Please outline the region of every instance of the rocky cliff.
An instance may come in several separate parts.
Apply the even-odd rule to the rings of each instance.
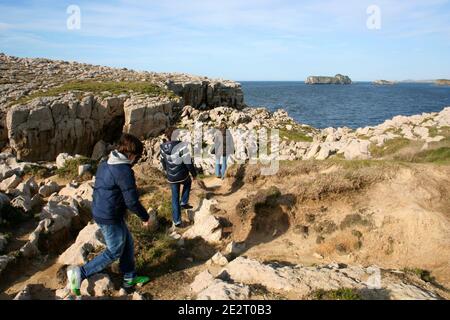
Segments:
[[[352,84],[352,80],[347,76],[339,74],[337,74],[337,75],[333,77],[323,76],[309,76],[305,82],[307,84],[315,85],[322,84],[334,84],[347,85]]]
[[[176,116],[177,111],[186,105],[205,110],[223,106],[239,109],[243,107],[243,94],[240,84],[232,81],[211,79],[184,74],[138,72],[126,69],[117,69],[74,62],[56,61],[45,59],[23,59],[0,54],[0,147],[10,144],[21,160],[52,160],[60,152],[77,152],[89,156],[96,141],[102,139],[106,141],[111,140],[113,132],[127,131],[143,138],[157,135],[167,127]]]

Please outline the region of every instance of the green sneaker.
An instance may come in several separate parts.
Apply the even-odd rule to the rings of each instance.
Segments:
[[[81,272],[79,267],[77,266],[71,266],[67,268],[67,273],[68,287],[74,295],[78,297],[81,296],[80,288],[81,286]]]
[[[136,276],[135,278],[131,279],[124,279],[123,284],[123,288],[127,290],[127,289],[131,289],[135,287],[137,285],[142,286],[150,282],[150,278],[145,276]]]

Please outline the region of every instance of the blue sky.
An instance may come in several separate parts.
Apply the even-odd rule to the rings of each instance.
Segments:
[[[221,0],[150,0],[146,1],[126,0],[94,1],[79,0],[39,1],[10,1],[0,0],[0,52],[21,57],[43,57],[161,72],[184,72],[213,77],[241,80],[303,80],[309,75],[333,75],[337,73],[347,74],[354,80],[388,79],[393,80],[450,78],[450,0]],[[68,30],[66,22],[70,15],[66,12],[68,5],[78,5],[81,11],[81,30]],[[367,7],[377,4],[381,13],[381,30],[367,29]]]

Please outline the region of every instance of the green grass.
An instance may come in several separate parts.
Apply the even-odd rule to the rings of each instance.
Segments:
[[[103,82],[91,81],[75,81],[73,82],[69,82],[57,87],[52,88],[46,91],[41,91],[33,93],[14,102],[14,104],[24,104],[35,98],[42,97],[49,97],[56,96],[71,91],[75,91],[90,92],[96,94],[102,94],[105,92],[109,92],[110,94],[117,95],[129,93],[133,92],[143,94],[154,97],[159,96],[163,96],[171,98],[177,97],[173,92],[162,88],[154,84],[146,82],[124,82],[126,81],[119,82],[107,81]]]
[[[444,127],[439,128],[435,127],[430,127],[429,130],[430,137],[433,137],[431,138],[438,136],[450,137],[450,127],[446,126]]]
[[[406,147],[410,145],[411,141],[407,139],[403,138],[394,138],[396,139],[389,140],[382,146],[380,147],[373,144],[370,147],[370,152],[373,157],[383,157],[387,155],[393,154]]]
[[[51,173],[49,169],[48,168],[36,165],[28,165],[24,167],[24,174],[39,178],[45,178],[49,177]]]
[[[95,175],[97,168],[97,162],[89,158],[83,157],[79,158],[78,158],[67,160],[65,163],[64,167],[61,168],[56,170],[57,175],[62,178],[73,179],[77,178],[78,176],[78,167],[82,165],[86,165],[88,164],[92,166],[91,172],[94,176]]]
[[[309,136],[303,131],[293,130],[291,131],[283,129],[279,129],[280,134],[280,138],[285,140],[286,139],[290,141],[301,142],[312,142],[313,138]]]
[[[130,230],[134,237],[136,260],[136,264],[137,272],[141,274],[148,274],[155,271],[154,268],[164,268],[171,264],[176,256],[177,250],[176,241],[163,232],[152,232],[143,228],[140,219],[134,215],[130,215],[128,218],[128,222]]]
[[[341,288],[342,289],[335,290],[331,290],[327,291],[322,289],[315,291],[312,295],[315,300],[362,300],[361,296],[353,289]]]
[[[423,151],[413,156],[412,161],[412,162],[425,163],[447,164],[450,164],[450,147],[441,147],[441,148]]]

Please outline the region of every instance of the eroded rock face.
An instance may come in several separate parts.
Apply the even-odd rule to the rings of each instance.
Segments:
[[[53,161],[59,153],[69,152],[73,154],[91,155],[95,143],[104,137],[111,138],[115,135],[110,130],[116,128],[121,129],[120,123],[117,127],[117,122],[124,117],[123,104],[126,98],[125,96],[104,99],[90,95],[79,97],[73,93],[57,97],[37,98],[27,104],[14,106],[8,111],[7,118],[8,134],[10,145],[15,151],[19,160],[39,161],[44,160]]]
[[[242,90],[240,84],[232,81],[210,79],[186,74],[143,72],[137,72],[132,70],[90,65],[75,62],[55,61],[47,59],[24,59],[0,54],[0,148],[6,145],[8,140],[7,113],[17,100],[37,91],[47,90],[67,82],[80,81],[103,81],[146,82],[172,91],[181,98],[180,105],[189,104],[197,108],[208,109],[223,105],[241,109],[244,103]],[[90,118],[82,115],[94,112],[96,107],[85,101],[81,112],[76,119],[83,121]],[[66,124],[56,122],[52,126],[53,130],[73,131],[73,117]],[[106,103],[113,107],[120,104],[120,97],[110,97]],[[37,134],[25,134],[28,139],[39,140]],[[40,117],[49,117],[48,110],[40,110]],[[100,127],[95,123],[90,125],[81,123],[91,129]],[[93,147],[90,140],[88,149]],[[76,121],[78,129],[81,122]],[[78,130],[77,135],[84,131]],[[76,152],[85,155],[85,152]],[[85,135],[90,136],[92,132]],[[79,144],[80,149],[84,148]],[[92,120],[98,120],[93,117]]]

